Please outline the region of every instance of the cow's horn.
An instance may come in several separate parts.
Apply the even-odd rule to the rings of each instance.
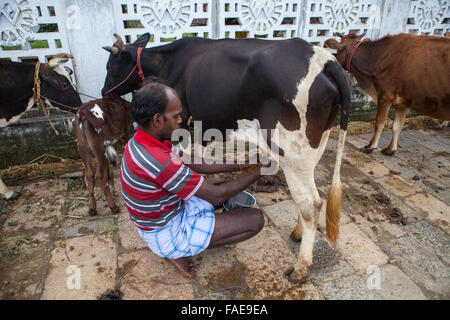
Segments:
[[[345,37],[344,36],[342,33],[336,32],[336,35],[340,37],[341,39]]]
[[[105,50],[109,52],[113,55],[117,55],[119,51],[119,49],[117,47],[105,46],[103,47],[101,47]]]
[[[365,30],[360,36],[361,39],[365,36],[367,32]]]
[[[124,46],[125,46],[123,41],[120,35],[116,33],[114,33],[114,36],[117,40],[115,44],[114,45],[115,47],[117,43],[117,47],[120,49],[124,48]]]
[[[72,58],[74,57],[70,54],[66,53],[59,53],[53,56],[55,57],[52,58]]]

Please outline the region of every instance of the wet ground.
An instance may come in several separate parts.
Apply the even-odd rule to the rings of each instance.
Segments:
[[[87,191],[81,178],[61,178],[56,175],[28,179],[23,185],[22,195],[17,201],[1,201],[0,230],[0,299],[306,299],[450,299],[450,293],[450,209],[450,129],[436,130],[423,127],[418,130],[405,130],[400,134],[399,149],[393,157],[384,156],[379,150],[370,155],[363,154],[357,150],[369,141],[371,133],[349,135],[347,140],[341,176],[344,183],[340,235],[336,249],[332,247],[322,232],[317,232],[314,250],[314,263],[309,272],[309,280],[300,286],[289,283],[283,274],[297,259],[299,245],[291,241],[289,236],[296,223],[297,211],[287,188],[282,174],[259,182],[254,192],[259,207],[264,211],[266,222],[264,229],[254,238],[241,243],[207,251],[193,258],[198,267],[198,276],[191,280],[182,277],[174,267],[150,252],[130,221],[120,196],[116,171],[116,198],[122,209],[119,214],[112,215],[100,190],[96,188],[98,216],[88,217]],[[316,183],[323,199],[327,194],[335,161],[335,140],[330,140],[327,149],[316,170]],[[232,178],[231,174],[206,177],[215,182]],[[387,146],[391,133],[384,131],[379,147]]]

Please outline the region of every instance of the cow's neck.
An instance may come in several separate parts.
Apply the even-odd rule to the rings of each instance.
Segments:
[[[371,61],[372,55],[370,49],[368,49],[368,43],[362,43],[355,52],[353,56],[351,61],[350,72],[359,80],[358,78],[366,77],[370,77],[372,72],[372,65],[368,62]]]
[[[376,100],[376,95],[373,82],[380,70],[381,63],[386,60],[386,57],[389,53],[386,47],[388,44],[389,38],[383,38],[376,41],[366,41],[361,44],[353,56],[351,64],[351,72],[358,82],[358,84]]]
[[[144,49],[141,58],[141,62],[144,74],[146,77],[151,76],[156,76],[168,80],[171,78],[172,73],[172,69],[174,58],[174,53],[170,51],[165,51],[161,50],[157,47],[158,48],[152,48]]]

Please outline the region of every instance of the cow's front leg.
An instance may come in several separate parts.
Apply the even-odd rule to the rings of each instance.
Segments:
[[[394,121],[392,129],[392,138],[389,146],[386,148],[382,150],[382,153],[390,156],[394,154],[397,149],[398,144],[398,140],[400,132],[402,131],[406,116],[407,110],[407,108],[405,108],[397,107],[396,109],[395,107],[395,112]]]
[[[302,283],[307,280],[308,272],[308,267],[312,265],[313,261],[313,248],[317,223],[322,205],[322,202],[316,188],[314,180],[314,168],[295,170],[288,168],[283,168],[289,188],[291,192],[293,199],[297,206],[299,213],[298,223],[293,233],[295,238],[300,230],[301,243],[299,257],[295,266],[286,272],[289,281],[293,283]]]
[[[362,148],[361,151],[368,154],[372,152],[378,145],[380,137],[385,125],[388,115],[388,113],[392,103],[391,99],[387,99],[379,96],[378,100],[378,104],[376,120],[375,131],[371,141],[368,145]]]
[[[5,198],[9,200],[16,200],[20,195],[20,193],[14,191],[8,188],[3,182],[0,177],[0,194]]]

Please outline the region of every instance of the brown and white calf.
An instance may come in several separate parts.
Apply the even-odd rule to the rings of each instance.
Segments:
[[[392,139],[390,145],[381,152],[387,155],[392,155],[397,149],[398,137],[403,127],[408,107],[424,115],[444,120],[450,120],[450,39],[446,37],[428,36],[417,36],[409,34],[402,34],[387,36],[375,41],[361,41],[362,37],[352,33],[345,36],[340,34],[341,42],[331,39],[325,41],[325,46],[337,50],[337,59],[357,80],[359,84],[378,104],[375,132],[371,142],[361,150],[367,153],[372,152],[377,146],[391,106],[395,107]]]
[[[106,197],[107,203],[112,212],[116,213],[120,211],[113,198],[110,187],[114,190],[113,174],[111,164],[116,167],[116,162],[117,154],[113,146],[117,142],[122,145],[126,142],[129,130],[134,120],[130,108],[130,103],[117,96],[111,96],[101,99],[91,101],[82,105],[76,115],[73,121],[73,128],[77,141],[77,147],[85,168],[85,179],[89,192],[89,215],[96,215],[96,201],[94,195],[94,188],[96,180]],[[96,168],[95,173],[92,164],[93,158],[96,163]]]

